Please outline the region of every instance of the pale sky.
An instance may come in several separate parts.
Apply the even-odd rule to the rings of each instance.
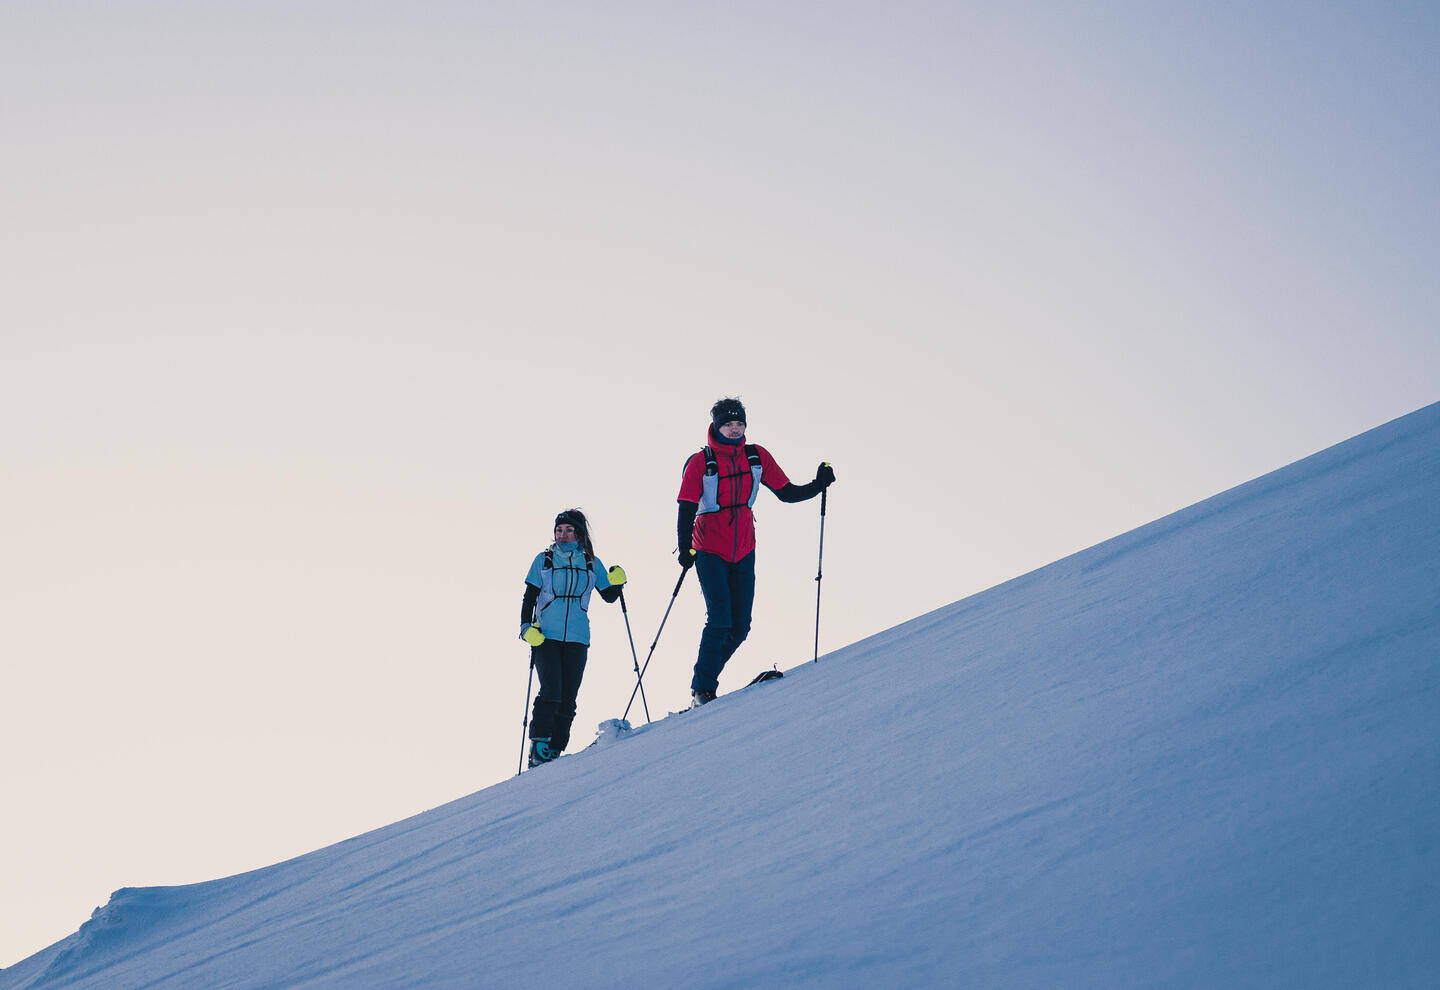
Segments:
[[[642,4],[115,3],[0,5],[0,629],[0,966],[72,933],[117,887],[198,882],[269,864],[407,816],[507,778],[518,762],[528,651],[516,638],[524,575],[561,507],[587,510],[601,559],[628,568],[631,629],[642,662],[675,583],[674,518],[680,464],[700,445],[712,400],[738,394],[750,410],[750,432],[797,482],[833,462],[821,610],[822,654],[1101,541],[1440,398],[1440,8],[1422,4]],[[815,629],[819,501],[785,506],[765,493],[757,507],[759,585],[753,634],[721,679],[722,696],[765,668],[809,660]],[[572,748],[623,709],[635,679],[620,609],[599,603]],[[704,610],[693,577],[683,587],[645,679],[652,716],[683,708]]]

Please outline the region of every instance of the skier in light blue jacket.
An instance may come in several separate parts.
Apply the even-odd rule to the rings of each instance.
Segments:
[[[520,638],[531,646],[531,662],[539,677],[540,689],[534,703],[529,730],[531,743],[527,762],[530,767],[552,760],[563,752],[568,743],[579,690],[586,663],[590,638],[588,608],[592,592],[597,592],[607,604],[618,600],[627,575],[619,565],[607,569],[593,552],[586,516],[578,508],[564,510],[555,518],[554,543],[534,559],[527,574],[522,605]]]

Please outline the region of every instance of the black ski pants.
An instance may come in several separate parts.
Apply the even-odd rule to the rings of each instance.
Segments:
[[[692,690],[717,691],[718,678],[726,664],[750,631],[755,585],[755,555],[753,551],[739,561],[732,563],[715,554],[701,552],[696,555],[694,567],[701,586],[707,610],[707,620],[702,634],[691,685]]]
[[[588,644],[547,639],[538,647],[532,648],[532,662],[539,678],[540,688],[534,702],[529,732],[530,739],[550,739],[550,746],[557,751],[563,751],[567,746],[576,709],[577,697],[587,660]]]

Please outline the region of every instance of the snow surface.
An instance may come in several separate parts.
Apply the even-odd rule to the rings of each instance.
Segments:
[[[392,826],[263,870],[195,886],[120,890],[77,934],[0,973],[0,988],[557,986],[824,987],[1435,987],[1440,975],[1440,403],[1089,550],[786,672],[786,678],[723,695],[717,703],[627,732],[609,724],[600,745]]]

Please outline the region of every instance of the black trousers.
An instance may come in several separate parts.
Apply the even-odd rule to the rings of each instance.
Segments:
[[[540,682],[539,692],[534,702],[529,732],[530,739],[549,738],[552,749],[563,751],[568,743],[572,724],[576,711],[576,702],[587,659],[588,644],[548,639],[538,647],[532,648],[532,660]]]
[[[702,634],[691,683],[691,690],[717,691],[719,676],[727,662],[746,638],[750,630],[755,589],[755,553],[752,551],[739,561],[732,563],[715,554],[704,552],[697,554],[694,566],[707,608],[707,619]]]

